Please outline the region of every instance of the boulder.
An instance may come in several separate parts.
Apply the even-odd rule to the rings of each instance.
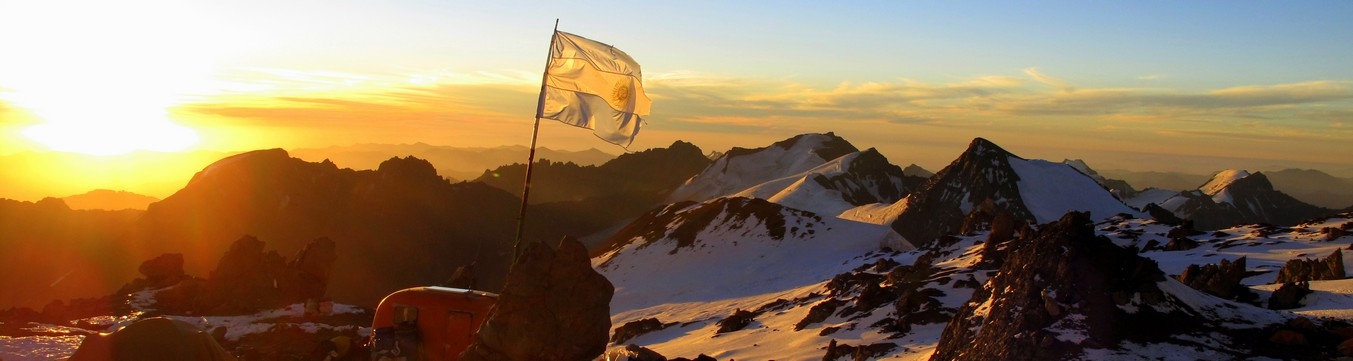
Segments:
[[[656,318],[646,318],[639,320],[629,322],[615,329],[614,333],[610,340],[611,343],[620,344],[634,338],[650,332],[660,330],[666,327],[661,321]]]
[[[275,252],[264,253],[265,243],[252,236],[246,235],[232,243],[231,247],[219,262],[215,270],[211,272],[206,283],[203,298],[203,313],[215,315],[232,315],[253,313],[263,309],[279,306],[280,293],[278,289],[278,281],[285,267],[285,260]]]
[[[669,361],[666,357],[650,349],[632,344],[629,344],[622,348],[615,348],[606,352],[604,360],[611,361]]]
[[[1176,277],[1180,282],[1193,288],[1224,299],[1246,302],[1252,301],[1259,297],[1239,282],[1246,277],[1246,257],[1242,256],[1234,261],[1224,260],[1217,264],[1209,264],[1201,266],[1195,265],[1188,266],[1185,271]]]
[[[144,276],[146,282],[145,286],[149,288],[161,288],[173,285],[187,277],[183,269],[184,263],[184,259],[182,253],[171,253],[169,254],[163,254],[155,258],[146,261],[141,264],[138,269],[140,273]]]
[[[1302,334],[1298,332],[1284,329],[1285,330],[1279,330],[1272,335],[1268,340],[1269,342],[1281,345],[1292,346],[1305,346],[1309,345],[1307,338]]]
[[[573,237],[564,237],[556,250],[542,243],[528,243],[508,274],[506,285],[495,308],[475,335],[473,343],[460,357],[464,361],[591,360],[601,355],[605,350],[610,330],[609,304],[615,288],[607,279],[592,268],[587,249]]]
[[[1342,256],[1342,249],[1337,249],[1323,260],[1309,259],[1291,259],[1280,270],[1274,283],[1287,283],[1320,280],[1338,280],[1346,277]]]
[[[321,237],[309,243],[302,249],[290,263],[286,273],[292,284],[292,288],[286,292],[287,296],[282,302],[287,303],[324,298],[337,256],[336,243],[327,237]]]
[[[1272,293],[1267,304],[1269,309],[1280,310],[1297,308],[1303,306],[1300,301],[1308,294],[1312,292],[1309,288],[1309,283],[1305,282],[1297,282],[1293,283],[1284,283]]]
[[[724,333],[737,331],[742,329],[749,325],[754,319],[757,314],[753,312],[737,309],[732,315],[717,322],[719,327],[716,333]]]

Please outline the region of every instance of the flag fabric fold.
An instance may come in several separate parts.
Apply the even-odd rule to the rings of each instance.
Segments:
[[[537,118],[555,120],[568,124],[593,130],[596,135],[606,141],[625,147],[631,144],[643,121],[641,116],[648,115],[652,101],[646,96],[641,81],[642,75],[638,63],[625,53],[609,45],[564,32],[556,31],[551,49],[538,106]]]

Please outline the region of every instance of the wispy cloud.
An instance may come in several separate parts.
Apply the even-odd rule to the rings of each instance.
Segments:
[[[898,126],[921,125],[943,127],[950,134],[975,134],[1032,132],[1067,134],[1083,131],[1103,137],[1152,133],[1161,137],[1198,137],[1274,141],[1281,139],[1326,139],[1332,135],[1353,136],[1344,124],[1353,116],[1353,82],[1336,80],[1234,87],[1197,91],[1150,88],[1102,88],[1081,86],[1047,75],[1036,68],[1026,68],[1022,76],[988,75],[944,83],[902,79],[868,82],[845,82],[824,86],[787,79],[751,78],[683,71],[652,74],[644,81],[650,96],[656,101],[648,120],[654,128],[680,133],[740,135],[857,129],[863,132],[884,125]],[[321,126],[359,130],[411,121],[455,127],[459,124],[518,124],[534,111],[538,75],[510,72],[467,74],[395,74],[373,75],[255,70],[260,79],[240,77],[236,89],[260,89],[207,96],[179,111],[211,115],[242,126]]]
[[[1068,90],[1073,89],[1073,86],[1067,82],[1042,73],[1035,67],[1023,68],[1023,72],[1030,77],[1039,82],[1059,89]]]

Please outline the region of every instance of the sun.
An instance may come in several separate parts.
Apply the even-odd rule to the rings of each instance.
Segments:
[[[21,130],[24,136],[53,150],[98,155],[122,154],[138,150],[179,151],[190,149],[200,141],[198,132],[171,119],[169,110],[210,86],[210,75],[214,60],[219,54],[216,41],[221,31],[203,17],[204,12],[190,7],[191,2],[161,1],[106,2],[58,1],[6,2],[0,5],[0,69],[0,97],[42,122]]]
[[[124,154],[139,150],[167,152],[175,152],[188,150],[198,143],[200,138],[197,132],[193,129],[164,120],[139,122],[53,121],[49,118],[48,122],[25,128],[22,133],[27,137],[55,151],[80,153],[103,156]],[[98,119],[96,118],[75,118],[79,119]]]

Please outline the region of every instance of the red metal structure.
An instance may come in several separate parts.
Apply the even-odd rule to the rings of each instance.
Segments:
[[[406,335],[416,330],[416,334],[412,338],[417,345],[400,344],[404,347],[402,358],[384,357],[390,360],[413,360],[446,361],[455,360],[471,343],[475,334],[498,299],[498,294],[456,288],[438,287],[415,287],[394,292],[383,299],[376,309],[372,325],[373,353],[379,345],[380,338],[397,332]],[[405,342],[411,337],[403,335]],[[380,356],[372,359],[379,360]]]

